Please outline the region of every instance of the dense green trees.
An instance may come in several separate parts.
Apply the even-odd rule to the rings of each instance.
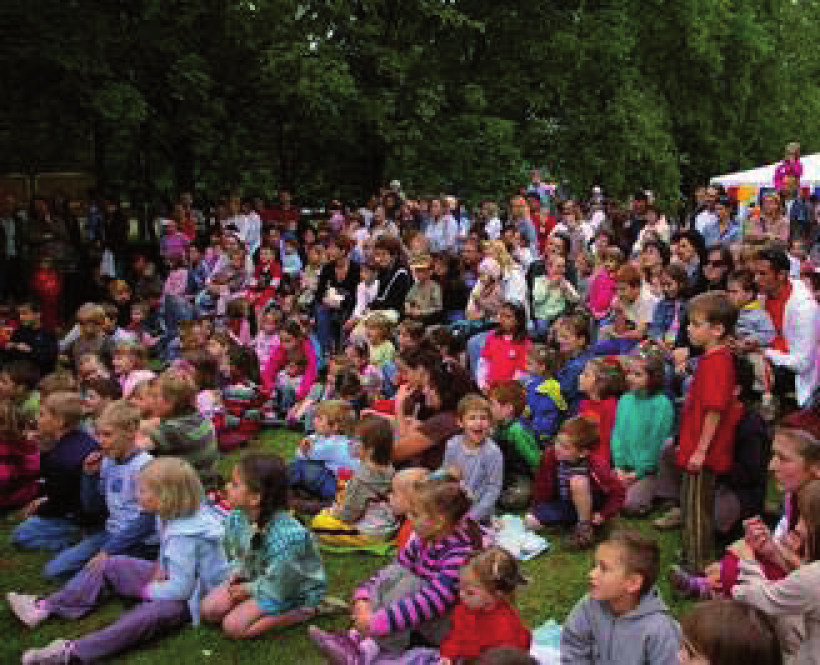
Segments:
[[[195,185],[214,193],[234,186],[270,194],[279,183],[297,188],[302,198],[361,197],[385,180],[397,176],[411,192],[455,191],[473,197],[505,193],[525,180],[525,164],[546,164],[577,191],[597,182],[616,194],[648,186],[669,197],[718,172],[778,159],[785,141],[800,140],[808,150],[818,145],[818,57],[812,43],[818,0],[634,0],[529,2],[477,0],[305,0],[135,0],[98,3],[87,0],[26,0],[2,11],[7,35],[0,50],[6,79],[4,104],[0,105],[0,169],[25,171],[84,166],[93,170],[101,184],[144,199]]]

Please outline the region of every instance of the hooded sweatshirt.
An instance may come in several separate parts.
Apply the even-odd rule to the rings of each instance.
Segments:
[[[165,575],[165,579],[151,582],[143,589],[142,597],[146,600],[186,600],[188,604],[193,623],[198,626],[201,600],[214,588],[224,580],[229,571],[222,544],[223,528],[216,516],[206,508],[201,508],[192,515],[166,521],[158,518],[158,531],[160,535],[160,549],[158,563]]]
[[[631,611],[619,616],[613,614],[606,603],[591,598],[588,594],[578,602],[564,625],[561,635],[560,665],[677,665],[680,645],[680,627],[654,587],[642,597],[638,606]]]

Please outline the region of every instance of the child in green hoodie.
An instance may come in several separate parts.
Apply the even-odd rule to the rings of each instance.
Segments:
[[[509,380],[498,383],[490,389],[489,394],[492,416],[495,426],[493,439],[502,450],[504,458],[504,482],[499,504],[507,510],[523,509],[529,504],[533,476],[540,463],[542,452],[533,433],[522,421],[522,416],[526,407],[525,389],[519,381]]]

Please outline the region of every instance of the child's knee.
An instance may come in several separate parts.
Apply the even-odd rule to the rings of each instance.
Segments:
[[[223,617],[222,624],[223,631],[228,638],[239,640],[248,638],[248,626],[245,620],[235,612],[232,612]]]

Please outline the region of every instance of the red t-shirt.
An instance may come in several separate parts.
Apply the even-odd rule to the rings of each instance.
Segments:
[[[611,396],[603,400],[597,400],[587,399],[582,401],[580,405],[580,415],[587,415],[595,419],[599,425],[599,435],[600,441],[598,446],[589,453],[609,465],[611,461],[611,433],[614,425],[618,404],[618,397]]]
[[[677,459],[678,466],[683,469],[698,446],[706,414],[711,411],[719,411],[721,415],[718,427],[709,445],[705,460],[704,467],[716,473],[724,473],[731,469],[735,427],[742,414],[742,406],[734,397],[735,375],[731,352],[723,346],[703,355],[699,363],[682,408]]]
[[[503,335],[493,332],[488,336],[481,356],[487,362],[487,371],[486,378],[487,384],[491,387],[500,382],[513,379],[518,371],[522,372],[526,371],[526,359],[531,343],[529,339],[517,341],[512,339],[512,335]]]
[[[492,648],[504,646],[512,646],[528,652],[531,644],[531,632],[523,623],[517,610],[506,602],[501,601],[489,610],[470,609],[460,602],[454,608],[451,617],[451,628],[441,644],[440,651],[441,656],[452,659],[474,659]]]
[[[792,293],[793,288],[790,282],[787,282],[784,288],[782,288],[780,294],[775,297],[767,296],[765,300],[765,308],[772,320],[776,331],[776,336],[769,348],[782,352],[789,353],[788,344],[784,336],[783,330],[785,310],[786,305]]]

